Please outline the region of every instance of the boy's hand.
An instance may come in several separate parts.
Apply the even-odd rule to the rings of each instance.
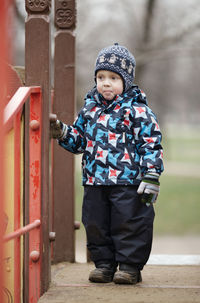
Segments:
[[[50,119],[50,134],[51,138],[56,139],[60,139],[62,138],[64,133],[63,124],[60,120],[57,119],[57,115],[51,113],[49,117]]]
[[[137,193],[142,195],[141,198],[141,202],[146,204],[148,207],[151,203],[155,203],[157,199],[157,197],[159,193],[160,188],[159,175],[155,173],[147,173],[142,180],[138,188]]]

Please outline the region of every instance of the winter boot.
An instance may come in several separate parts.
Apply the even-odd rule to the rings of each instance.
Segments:
[[[126,264],[120,264],[119,269],[114,275],[113,282],[117,284],[135,284],[142,281],[142,278],[140,270],[133,266]]]
[[[114,274],[116,270],[116,266],[109,263],[102,263],[97,265],[96,264],[96,268],[90,272],[89,279],[92,282],[101,283],[105,283],[112,282]]]

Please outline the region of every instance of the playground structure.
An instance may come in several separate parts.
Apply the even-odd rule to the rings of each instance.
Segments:
[[[143,301],[148,302],[199,302],[199,266],[193,267],[165,267],[153,266],[144,271],[145,278],[143,284],[137,288],[126,288],[122,291],[121,286],[112,285],[99,285],[89,284],[87,279],[91,264],[69,264],[64,262],[74,263],[75,259],[74,234],[77,226],[74,222],[74,165],[73,156],[58,147],[56,142],[51,142],[49,135],[49,112],[57,113],[59,119],[72,123],[74,117],[75,81],[75,38],[74,33],[76,21],[76,6],[75,0],[55,0],[54,4],[55,33],[54,72],[51,71],[52,65],[50,23],[51,4],[49,0],[25,0],[27,14],[25,25],[26,32],[25,55],[25,73],[17,68],[9,65],[0,63],[0,106],[0,137],[1,141],[0,158],[0,191],[1,195],[0,230],[2,237],[0,244],[0,259],[4,270],[0,273],[0,285],[2,302],[54,302],[92,302],[96,300],[100,302],[111,301],[111,296],[119,302],[134,302],[132,296],[134,290],[135,302]],[[0,0],[0,34],[1,38],[0,55],[1,62],[10,62],[7,57],[8,49],[8,37],[6,30],[7,19],[6,0]],[[49,288],[51,277],[51,263],[54,263],[52,272],[53,288]],[[58,268],[60,272],[56,277]]]
[[[2,61],[0,74],[1,86],[0,138],[2,143],[1,156],[1,177],[0,182],[2,210],[0,221],[6,223],[0,227],[3,238],[1,242],[1,261],[4,269],[1,275],[0,285],[4,287],[2,297],[5,302],[37,302],[40,296],[48,289],[51,278],[51,262],[56,263],[64,261],[75,262],[74,230],[77,226],[74,222],[74,184],[73,175],[74,165],[73,156],[65,153],[57,147],[56,143],[51,142],[49,135],[49,114],[52,110],[61,119],[73,122],[74,117],[75,63],[75,38],[74,33],[76,18],[75,0],[55,0],[55,23],[56,29],[55,36],[54,79],[51,79],[51,40],[50,21],[51,1],[45,0],[26,0],[25,4],[27,15],[25,23],[25,64],[24,75],[17,69],[9,65],[7,55],[8,49],[7,14],[6,0],[2,0],[0,14],[0,23],[2,42],[0,53]]]

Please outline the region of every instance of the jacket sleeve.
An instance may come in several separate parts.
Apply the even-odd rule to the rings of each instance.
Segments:
[[[134,113],[134,134],[136,147],[140,160],[140,165],[143,176],[148,172],[153,172],[161,174],[164,169],[163,164],[163,150],[161,144],[162,136],[159,125],[158,125],[156,117],[149,107],[143,104],[139,104],[133,107]]]
[[[65,128],[66,128],[64,137],[60,140],[58,140],[59,145],[70,152],[74,153],[75,154],[79,154],[84,152],[85,146],[84,132],[85,126],[84,109],[82,109],[79,114],[75,121],[74,122],[72,126],[64,124]]]

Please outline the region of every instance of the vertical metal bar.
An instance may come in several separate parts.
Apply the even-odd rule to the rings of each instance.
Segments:
[[[74,33],[76,18],[75,0],[68,0],[67,2],[63,0],[55,0],[55,23],[57,30],[55,34],[54,86],[54,95],[53,112],[57,114],[58,118],[67,123],[72,123],[74,119],[75,105],[75,37]],[[74,216],[74,156],[61,149],[54,141],[53,162],[53,184],[54,188],[53,192],[54,208],[54,229],[56,233],[56,240],[54,244],[54,263],[65,261],[75,262],[75,245]],[[70,18],[65,18],[66,14]],[[63,222],[62,226],[59,222]]]
[[[29,143],[29,158],[30,162],[29,191],[29,221],[32,222],[37,219],[41,219],[41,184],[42,180],[41,173],[41,134],[42,130],[41,119],[41,94],[32,94],[30,101],[30,120]],[[29,238],[29,298],[29,302],[33,303],[37,302],[40,296],[41,289],[41,258],[42,260],[41,238],[40,227],[30,231]]]
[[[16,230],[20,228],[20,223],[21,203],[20,199],[21,197],[21,168],[20,170],[21,163],[21,150],[20,152],[21,146],[21,112],[20,112],[15,116],[14,121],[14,230]],[[21,251],[20,246],[21,244],[20,237],[19,237],[14,240],[14,293],[15,301],[16,303],[20,303],[21,301]]]

